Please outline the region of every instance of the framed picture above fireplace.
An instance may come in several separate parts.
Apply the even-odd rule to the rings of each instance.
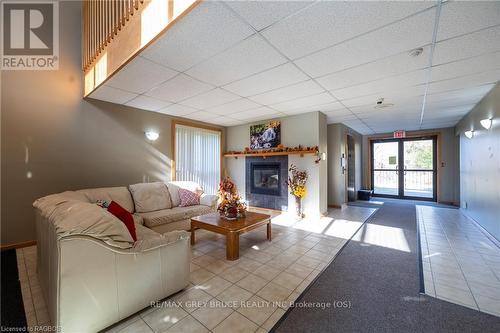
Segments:
[[[268,123],[254,125],[250,126],[250,149],[265,149],[274,148],[278,146],[281,142],[280,123],[279,121],[272,121]]]

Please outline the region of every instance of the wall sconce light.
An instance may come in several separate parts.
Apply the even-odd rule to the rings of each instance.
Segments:
[[[326,156],[327,156],[325,152],[322,152],[324,153],[320,153],[322,154],[320,155],[322,160],[325,161],[326,160]]]
[[[480,123],[482,126],[484,128],[488,130],[491,128],[492,123],[492,119],[487,118],[489,119],[484,119],[480,121]]]
[[[465,131],[464,134],[468,139],[471,139],[473,137],[474,133],[474,131],[472,130],[468,130],[470,131]]]
[[[156,141],[159,137],[159,133],[154,131],[146,131],[145,134],[146,138],[151,141]]]

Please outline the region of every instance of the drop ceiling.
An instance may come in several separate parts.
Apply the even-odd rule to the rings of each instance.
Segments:
[[[232,126],[260,120],[315,111],[327,114],[328,123],[343,123],[363,134],[381,133],[399,129],[412,130],[454,126],[500,80],[500,2],[396,2],[348,2],[326,1],[312,2],[290,1],[204,1],[89,96],[93,98],[143,109],[224,126]],[[416,57],[410,56],[409,51],[422,47],[423,53]],[[391,107],[374,108],[380,98]]]

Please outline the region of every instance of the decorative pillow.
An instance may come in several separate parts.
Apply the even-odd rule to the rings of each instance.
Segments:
[[[128,186],[131,193],[135,204],[135,208],[136,212],[141,213],[155,211],[165,209],[170,209],[172,206],[169,192],[167,187],[165,183],[159,182],[153,183],[142,183]]]
[[[191,181],[171,181],[167,183],[167,187],[168,187],[173,207],[176,207],[180,205],[180,200],[178,191],[180,187],[181,188],[186,189],[196,193],[199,195],[203,195],[203,190],[201,186],[195,182]]]
[[[107,208],[108,212],[109,212],[115,216],[123,222],[127,228],[131,236],[134,241],[137,241],[136,231],[135,226],[134,219],[131,213],[114,201],[112,201]]]
[[[184,207],[188,206],[199,205],[200,203],[200,197],[197,193],[187,190],[188,189],[179,188],[178,193],[179,193],[180,203],[179,207]]]

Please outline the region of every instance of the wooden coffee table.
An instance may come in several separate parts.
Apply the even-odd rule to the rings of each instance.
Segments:
[[[267,238],[270,242],[272,236],[271,233],[271,216],[269,215],[252,212],[246,212],[246,216],[235,220],[228,220],[220,216],[220,213],[211,213],[191,218],[191,244],[195,244],[195,229],[203,229],[227,236],[226,237],[226,254],[227,260],[235,260],[239,258],[239,235],[263,226],[267,224]]]

